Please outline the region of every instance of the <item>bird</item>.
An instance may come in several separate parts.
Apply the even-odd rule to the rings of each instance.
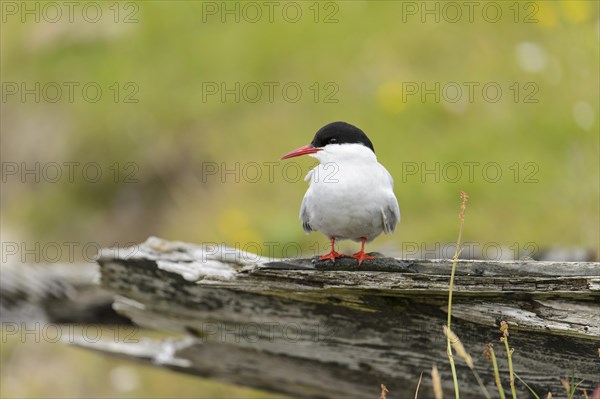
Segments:
[[[365,253],[365,244],[370,242],[382,233],[389,234],[394,232],[400,220],[400,209],[393,189],[394,185],[393,178],[383,165],[378,162],[372,142],[362,130],[349,123],[339,121],[327,124],[318,130],[310,144],[296,149],[284,155],[282,160],[304,155],[308,155],[317,159],[320,163],[306,175],[305,180],[309,182],[309,187],[303,199],[300,210],[300,218],[304,232],[308,234],[313,231],[319,231],[329,238],[332,251],[320,257],[320,260],[329,260],[335,264],[336,259],[347,256],[335,251],[335,241],[340,240],[351,240],[362,243],[360,251],[350,256],[360,264],[375,257]]]

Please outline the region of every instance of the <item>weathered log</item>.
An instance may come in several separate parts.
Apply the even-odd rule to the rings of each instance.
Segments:
[[[202,246],[151,238],[133,250],[105,250],[99,258],[102,286],[118,295],[114,304],[115,310],[146,328],[185,334],[185,338],[135,343],[79,343],[85,347],[194,374],[304,397],[377,397],[380,383],[386,384],[395,398],[411,397],[421,372],[425,370],[420,397],[432,397],[429,371],[434,363],[440,369],[444,388],[450,396],[452,387],[442,328],[446,321],[447,298],[451,260],[405,260],[381,257],[357,267],[355,260],[343,259],[334,264],[309,259],[275,260],[259,258],[231,249],[208,250]],[[491,368],[482,355],[484,344],[495,343],[506,387],[508,383],[506,358],[496,321],[504,318],[510,325],[510,344],[514,349],[514,370],[542,396],[550,389],[555,395],[563,390],[560,379],[574,372],[576,380],[589,391],[599,382],[600,366],[598,351],[600,336],[600,267],[599,263],[513,262],[459,261],[453,303],[453,328],[475,360],[475,367],[490,391],[495,391]],[[468,368],[456,356],[462,397],[482,398],[480,389]],[[529,396],[527,389],[517,381],[520,398]]]
[[[36,265],[18,264],[5,264],[0,269],[0,322],[5,323],[30,323],[34,322],[82,324],[86,323],[103,324],[130,324],[129,320],[116,314],[112,308],[113,294],[99,287],[97,283],[99,276],[98,265],[93,263],[80,263],[78,264],[40,264]]]

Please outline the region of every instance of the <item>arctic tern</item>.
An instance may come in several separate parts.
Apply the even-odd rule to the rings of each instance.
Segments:
[[[350,256],[358,260],[358,264],[374,257],[365,253],[365,243],[371,241],[382,233],[393,233],[400,219],[400,209],[393,190],[393,179],[387,170],[377,160],[372,143],[362,130],[346,122],[333,122],[318,130],[311,143],[284,155],[282,160],[307,154],[315,158],[321,163],[308,173],[305,179],[310,183],[301,205],[300,217],[304,231],[308,234],[312,231],[320,231],[330,239],[331,251],[319,259],[333,261],[345,255],[335,252],[335,241],[349,239],[361,243],[361,250]]]

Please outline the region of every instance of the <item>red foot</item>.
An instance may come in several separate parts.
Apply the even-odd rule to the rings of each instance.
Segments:
[[[360,252],[353,254],[351,257],[358,260],[358,264],[360,265],[365,260],[369,260],[374,259],[374,257],[365,253],[364,251],[360,251]]]
[[[358,252],[352,255],[351,257],[358,260],[358,264],[360,265],[365,260],[369,260],[374,259],[374,257],[365,253],[364,250],[366,239],[365,237],[361,237],[361,250]]]
[[[328,259],[332,261],[333,262],[335,262],[335,258],[336,259],[343,257],[345,255],[336,252],[332,250],[331,252],[327,254],[320,257],[320,260],[326,260]]]
[[[335,259],[343,257],[344,255],[339,253],[335,251],[334,245],[335,241],[335,238],[330,238],[331,246],[331,252],[321,257],[320,256],[320,260],[326,260],[328,259],[335,263]]]

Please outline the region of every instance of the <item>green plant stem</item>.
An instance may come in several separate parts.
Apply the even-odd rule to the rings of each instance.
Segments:
[[[454,256],[449,287],[448,302],[448,307],[447,314],[448,312],[447,326],[449,332],[451,329],[452,303],[453,286],[454,284],[455,272],[462,238],[462,234],[464,223],[464,209],[466,200],[463,199],[458,236],[456,248]],[[459,389],[456,370],[452,352],[451,343],[449,335],[447,333],[447,352],[452,372],[455,391],[455,398],[459,399]]]
[[[452,352],[451,345],[449,340],[448,338],[447,348],[447,352],[450,364],[453,377],[453,381],[455,390],[455,398],[458,399],[460,397],[456,370]]]
[[[505,399],[505,395],[502,386],[496,358],[493,348],[490,347],[490,353],[492,361],[494,372],[495,380],[498,390],[501,399]]]
[[[536,399],[540,399],[540,398],[534,390],[519,376],[515,373],[514,375],[520,382],[524,384],[533,395]]]
[[[510,380],[510,385],[512,396],[513,399],[517,399],[516,391],[515,388],[514,373],[512,361],[512,356],[508,342],[508,337],[504,335],[503,339],[505,347],[505,348],[507,352],[509,371]]]
[[[461,220],[457,241],[457,244],[453,260],[449,289],[448,304],[448,311],[447,326],[448,330],[451,330],[452,300],[453,288],[455,276],[455,272],[458,259],[461,241],[462,237],[462,233],[464,222],[464,220]],[[450,343],[449,337],[448,342]]]
[[[471,370],[477,381],[486,399],[491,399],[491,397],[489,393],[483,383],[483,382],[478,374],[474,368],[471,368]]]

